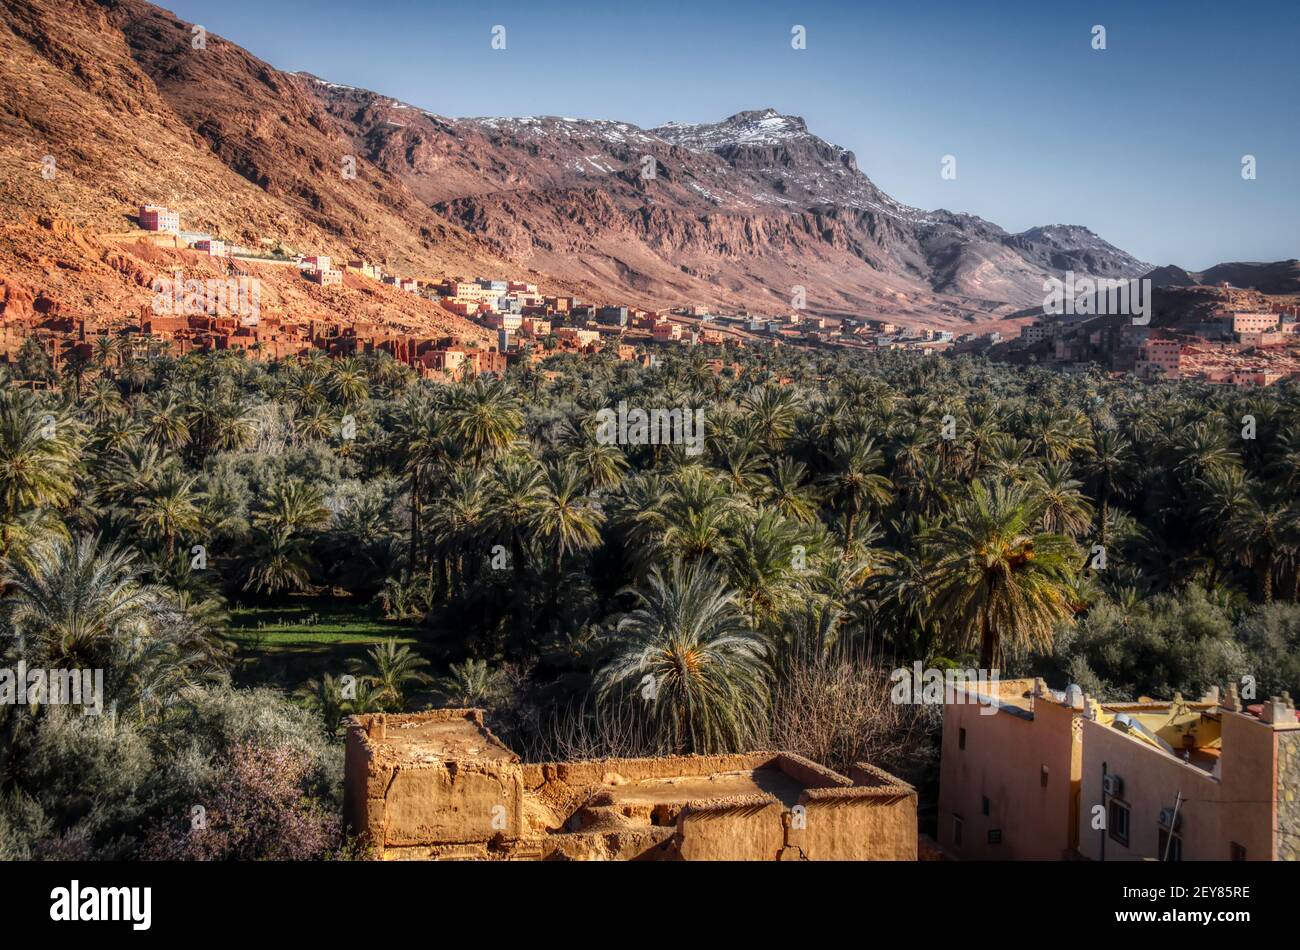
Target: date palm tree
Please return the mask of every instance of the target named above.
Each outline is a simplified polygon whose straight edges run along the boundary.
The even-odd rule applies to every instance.
[[[893,482],[879,471],[884,465],[883,456],[872,440],[861,435],[837,439],[834,448],[831,471],[823,479],[832,500],[841,513],[845,551],[852,547],[855,528],[864,508],[873,507],[880,509],[887,505],[893,498]]]
[[[357,672],[366,671],[363,678],[371,687],[377,700],[391,710],[399,711],[404,707],[406,690],[410,685],[431,683],[431,677],[421,670],[429,665],[427,660],[415,653],[406,645],[399,646],[396,638],[389,638],[367,650],[368,664],[361,660],[354,660],[350,667]]]
[[[1281,564],[1295,556],[1294,527],[1297,517],[1297,511],[1284,496],[1275,491],[1261,490],[1247,495],[1244,503],[1235,507],[1223,531],[1222,541],[1230,555],[1246,568],[1255,568],[1258,574],[1262,600],[1265,605],[1273,602],[1274,582]]]
[[[433,679],[433,689],[448,704],[460,707],[479,707],[494,708],[505,698],[508,689],[505,677],[500,670],[492,670],[484,660],[470,658],[459,664],[450,664],[446,675]]]
[[[415,576],[417,557],[422,550],[421,537],[423,495],[434,471],[447,460],[450,450],[437,406],[422,393],[414,393],[404,401],[396,423],[396,440],[401,450],[404,471],[409,480],[410,531],[407,564],[407,576]]]
[[[600,528],[605,519],[604,513],[583,493],[581,473],[573,465],[562,464],[549,467],[536,510],[532,517],[532,527],[538,540],[551,553],[553,582],[558,585],[562,574],[564,558],[571,553],[589,550],[597,546],[600,540]]]
[[[275,526],[257,529],[254,533],[252,549],[246,559],[244,589],[276,594],[286,591],[307,589],[311,583],[311,574],[314,563],[306,539],[282,528]]]
[[[614,490],[623,480],[623,474],[628,468],[628,460],[619,447],[600,442],[589,430],[572,422],[565,422],[559,436],[559,441],[564,447],[564,461],[575,466],[582,474],[589,490],[595,493]]]
[[[637,608],[618,621],[612,659],[596,674],[597,696],[603,704],[633,705],[648,722],[663,749],[674,752],[716,753],[750,748],[762,733],[770,703],[768,648],[761,637],[749,629],[721,577],[705,565],[674,562],[667,573],[652,569],[644,587],[628,589],[638,602]]]
[[[95,364],[109,380],[113,380],[113,371],[121,365],[123,351],[122,338],[107,333],[96,337],[94,347],[94,360]]]
[[[1110,503],[1114,497],[1126,495],[1131,485],[1131,466],[1133,462],[1131,443],[1116,430],[1108,429],[1095,429],[1084,463],[1084,469],[1096,482],[1098,540],[1104,547],[1107,543]]]
[[[155,444],[167,449],[176,450],[186,447],[190,440],[190,418],[185,406],[175,395],[168,394],[148,403],[143,413],[146,435]]]
[[[1070,463],[1062,461],[1049,461],[1040,466],[1028,484],[1035,500],[1042,508],[1042,528],[1047,532],[1076,538],[1085,532],[1093,520],[1091,508],[1081,490],[1082,484],[1073,478]]]
[[[295,427],[303,438],[311,442],[320,442],[326,440],[336,430],[336,422],[324,405],[313,404],[303,408],[295,421]]]
[[[310,678],[299,691],[295,694],[305,707],[318,713],[324,722],[330,735],[337,733],[341,719],[349,710],[349,700],[344,696],[345,689],[343,679],[327,673],[318,678]]]
[[[776,511],[760,511],[756,518],[743,520],[722,557],[728,576],[736,592],[735,599],[753,629],[764,630],[782,614],[792,608],[801,594],[806,593],[803,581],[804,573],[810,571],[808,550],[811,539],[793,523],[786,521]]]
[[[263,508],[254,514],[253,519],[255,526],[292,535],[315,531],[324,528],[332,515],[324,503],[324,495],[321,488],[296,479],[274,485],[271,489]]]
[[[811,524],[817,521],[820,497],[817,488],[808,482],[806,465],[783,455],[772,464],[766,482],[758,487],[757,497],[785,517],[806,524]]]
[[[952,638],[961,644],[978,646],[982,669],[998,669],[1007,642],[1019,648],[1050,646],[1054,623],[1070,615],[1068,585],[1077,556],[1075,545],[1065,536],[1041,531],[1042,509],[1025,486],[976,483],[948,521],[926,533],[922,543],[930,558],[935,614],[944,621]]]
[[[84,409],[89,412],[91,419],[98,425],[102,425],[106,420],[122,411],[123,403],[116,385],[105,377],[101,377],[93,382],[89,389],[83,402]]]
[[[504,381],[476,378],[473,382],[454,390],[449,413],[449,431],[456,441],[476,464],[500,454],[514,441],[523,425],[522,411],[517,398]]]
[[[755,492],[763,483],[762,466],[760,461],[755,455],[752,445],[738,439],[733,442],[722,455],[719,461],[722,474],[731,491],[735,494],[744,495]]]
[[[185,475],[178,467],[170,466],[163,471],[160,477],[135,499],[134,516],[147,535],[163,539],[166,562],[171,563],[175,552],[175,540],[178,534],[191,533],[198,530],[201,522],[200,493],[196,491],[197,476]]]
[[[1059,414],[1049,412],[1040,415],[1036,425],[1036,438],[1043,454],[1049,461],[1061,462],[1067,460],[1075,453],[1087,445],[1087,434],[1084,421],[1077,413]]]
[[[542,469],[531,459],[509,459],[497,472],[489,490],[487,521],[489,530],[509,543],[511,552],[511,567],[517,581],[522,580],[527,564],[527,548],[528,534],[536,514],[546,497]]]
[[[426,534],[431,540],[429,547],[431,555],[442,558],[448,583],[466,580],[465,559],[477,565],[486,551],[488,524],[489,484],[484,471],[474,466],[461,466],[450,473],[445,482],[431,499]]]
[[[0,390],[0,538],[0,558],[9,556],[14,527],[24,512],[37,508],[63,508],[71,502],[75,492],[75,478],[79,471],[79,426],[66,412],[44,408],[31,392],[4,385]]]
[[[8,592],[3,609],[7,629],[23,636],[49,665],[92,668],[108,666],[121,645],[147,632],[147,621],[157,606],[157,593],[141,583],[134,555],[113,545],[102,545],[97,536],[83,535],[70,541],[55,537],[36,541],[24,554],[7,562],[4,578]]]
[[[754,427],[754,432],[768,449],[778,449],[793,432],[799,411],[798,397],[795,391],[789,387],[769,384],[751,389],[742,400],[742,408],[748,415]]]
[[[352,409],[366,400],[369,395],[369,378],[357,359],[347,358],[336,362],[332,369],[329,379],[329,390],[334,399],[346,409]]]
[[[1218,469],[1240,467],[1240,456],[1230,448],[1226,434],[1221,427],[1211,425],[1205,422],[1197,422],[1178,430],[1173,442],[1176,472],[1188,481],[1205,478]]]
[[[657,510],[642,512],[641,516],[651,527],[647,537],[648,543],[642,552],[643,560],[679,558],[690,561],[712,556],[720,556],[727,546],[729,533],[739,516],[743,501],[728,492],[725,484],[706,469],[692,466],[679,471],[670,480]]]

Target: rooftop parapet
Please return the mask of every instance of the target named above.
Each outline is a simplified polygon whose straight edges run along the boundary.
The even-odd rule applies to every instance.
[[[532,859],[552,857],[762,860],[916,858],[915,790],[866,762],[855,767],[853,780],[796,755],[780,752],[678,756],[525,764],[485,727],[481,710],[457,709],[410,715],[373,715],[348,718],[344,807],[350,828],[365,837],[384,858],[429,858]]]

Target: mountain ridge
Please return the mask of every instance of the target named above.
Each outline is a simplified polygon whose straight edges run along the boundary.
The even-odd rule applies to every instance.
[[[529,280],[588,299],[653,307],[695,305],[766,313],[788,311],[801,288],[809,311],[830,316],[885,315],[897,322],[970,329],[1016,319],[1042,299],[1043,281],[1072,269],[1078,276],[1140,277],[1153,269],[1080,225],[1043,225],[1012,233],[973,214],[913,208],[885,193],[860,169],[853,152],[815,136],[804,119],[769,108],[745,110],[714,123],[669,123],[646,129],[625,121],[544,116],[451,118],[375,92],[305,73],[281,71],[211,31],[204,50],[192,49],[190,24],[142,0],[8,0],[0,9],[5,111],[0,161],[28,177],[46,151],[64,156],[68,173],[49,186],[23,190],[7,175],[0,196],[13,218],[54,217],[83,228],[121,231],[140,202],[168,203],[181,209],[185,221],[236,241],[272,238],[306,249],[378,260],[401,272],[423,277],[492,275]],[[0,266],[30,285],[53,276],[56,291],[103,303],[114,295],[88,293],[69,276],[90,262],[61,267],[0,248]],[[30,105],[49,89],[55,123]],[[355,178],[339,174],[344,158],[355,160]]]

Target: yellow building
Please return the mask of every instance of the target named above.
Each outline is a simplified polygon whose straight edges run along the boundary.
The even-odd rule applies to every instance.
[[[1081,820],[1079,853],[1094,860],[1300,860],[1300,722],[1290,698],[1277,697],[1257,706],[1243,707],[1232,686],[1221,703],[1216,690],[1198,702],[1187,702],[1177,693],[1171,702],[1144,701],[1127,705],[1091,705],[1082,723],[1084,815]]]

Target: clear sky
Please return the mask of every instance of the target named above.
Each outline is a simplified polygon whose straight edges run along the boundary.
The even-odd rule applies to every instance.
[[[810,132],[856,152],[860,168],[893,197],[911,205],[976,213],[1014,232],[1040,224],[1082,224],[1145,261],[1197,270],[1224,261],[1300,258],[1300,2],[1265,0],[1247,4],[1208,0],[1069,0],[911,0],[883,2],[566,2],[481,3],[398,0],[170,0],[172,12],[238,43],[279,69],[308,71],[331,81],[368,88],[446,116],[547,115],[617,119],[648,127],[670,121],[716,121],[741,110],[769,107],[806,118]],[[956,156],[956,180],[939,176],[944,155]],[[792,49],[791,28],[806,27],[807,49]],[[1106,27],[1106,50],[1091,48],[1094,25]],[[1256,180],[1241,177],[1244,155],[1256,157]],[[505,26],[506,49],[491,49],[491,30]]]

